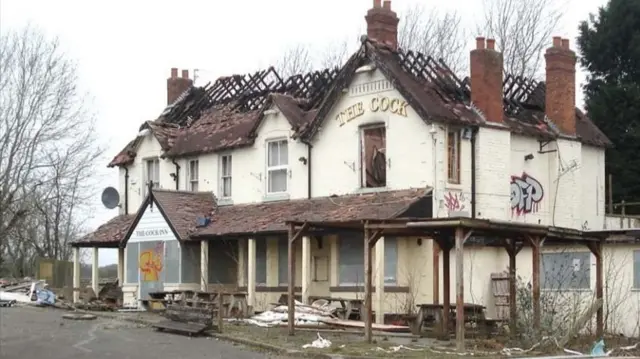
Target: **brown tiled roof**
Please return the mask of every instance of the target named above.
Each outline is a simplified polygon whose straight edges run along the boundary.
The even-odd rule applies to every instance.
[[[177,191],[153,189],[153,195],[156,201],[182,240],[187,239],[196,227],[196,221],[198,217],[210,217],[215,205],[215,198],[212,192],[197,192]]]
[[[552,139],[561,135],[557,127],[546,118],[544,111],[544,83],[539,82],[527,100],[520,104],[520,110],[516,113],[512,112],[513,105],[505,97],[505,112],[502,124],[488,122],[481,113],[470,106],[470,88],[468,78],[461,82],[445,65],[434,63],[445,80],[434,80],[432,75],[424,75],[425,70],[416,71],[410,67],[427,58],[420,54],[393,49],[365,38],[361,47],[338,72],[317,73],[307,77],[303,85],[296,85],[303,78],[294,76],[274,87],[265,87],[256,80],[269,74],[279,77],[272,68],[250,76],[233,76],[220,78],[212,87],[190,90],[190,96],[163,113],[158,121],[150,122],[149,126],[159,140],[167,156],[183,156],[229,149],[252,144],[264,110],[271,103],[276,104],[297,133],[293,137],[311,138],[353,77],[357,68],[368,62],[374,62],[426,123],[433,121],[462,126],[498,126],[517,134],[544,139]],[[589,118],[576,108],[576,135],[582,142],[597,146],[608,146],[612,144]],[[108,165],[112,166],[130,163],[135,156],[138,143],[135,139]],[[240,86],[240,91],[224,90],[231,85]],[[165,123],[178,123],[185,128],[170,127]],[[505,80],[505,94],[513,91]],[[305,97],[306,92],[313,94]]]
[[[260,111],[243,112],[239,112],[234,109],[232,105],[225,105],[225,106],[212,109],[203,115],[200,120],[195,123],[190,127],[182,130],[175,140],[174,145],[166,154],[168,156],[184,156],[199,153],[205,153],[244,146],[252,143],[253,139],[250,135],[251,131],[258,119]]]
[[[99,227],[94,231],[84,236],[78,240],[72,243],[73,244],[82,246],[83,244],[100,245],[100,244],[107,245],[116,245],[121,242],[127,232],[135,217],[132,213],[131,215],[118,215]]]
[[[226,206],[220,206],[213,215],[211,223],[206,227],[198,230],[193,236],[216,236],[235,235],[255,233],[264,233],[283,232],[287,230],[285,223],[287,220],[317,222],[344,222],[368,219],[386,219],[395,217],[404,212],[422,199],[427,199],[422,210],[431,211],[431,191],[422,189],[403,190],[307,199]]]

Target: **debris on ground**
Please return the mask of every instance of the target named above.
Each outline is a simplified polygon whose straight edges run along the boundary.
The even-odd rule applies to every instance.
[[[317,333],[317,339],[312,342],[313,343],[303,345],[302,347],[303,349],[312,348],[316,348],[321,349],[328,348],[330,347],[332,343],[328,340],[321,337],[319,333]]]
[[[315,304],[307,305],[295,300],[294,325],[301,327],[314,327],[349,328],[364,328],[364,321],[348,320],[342,319],[337,316],[337,309],[324,305],[319,305]],[[288,323],[288,305],[279,305],[272,309],[259,314],[247,319],[228,319],[228,321],[239,321],[262,327],[286,326]],[[372,329],[377,331],[392,332],[410,332],[409,326],[388,325],[372,323]]]
[[[11,307],[15,305],[16,303],[16,301],[14,300],[0,300],[0,307]]]
[[[97,316],[92,314],[85,314],[73,313],[69,313],[71,314],[66,314],[62,315],[63,320],[64,319],[75,320],[93,320],[97,318]]]

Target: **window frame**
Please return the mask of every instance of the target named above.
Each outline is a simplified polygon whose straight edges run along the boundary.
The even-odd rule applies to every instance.
[[[220,199],[227,199],[232,198],[233,190],[233,158],[231,154],[221,154],[219,157],[219,182],[220,180],[219,188]],[[229,183],[229,192],[227,195],[225,192],[225,180],[228,179]],[[229,173],[225,175],[225,157],[229,160],[227,162],[229,169]]]
[[[384,129],[384,135],[385,149],[384,153],[385,157],[385,177],[386,179],[387,163],[387,156],[388,154],[386,150],[387,134],[386,132],[387,128],[386,123],[382,122],[375,123],[363,125],[359,127],[359,152],[358,156],[360,172],[359,175],[359,187],[363,189],[368,189],[372,190],[379,189],[388,187],[387,186],[386,180],[384,186],[374,187],[367,187],[367,183],[366,170],[367,167],[366,162],[366,154],[365,133],[370,130],[373,130],[381,128]]]
[[[460,129],[456,128],[448,128],[447,131],[446,143],[447,165],[447,182],[451,184],[461,184],[461,136]],[[451,141],[453,135],[454,143],[452,146]],[[452,163],[452,159],[453,159],[455,163]]]
[[[277,241],[278,247],[278,286],[288,286],[288,280],[289,276],[288,269],[288,237],[278,237]],[[294,249],[295,252],[295,246]]]
[[[384,281],[385,287],[390,286],[388,287],[398,286],[398,238],[390,236],[391,237],[384,237],[384,277]],[[393,256],[389,256],[391,249],[393,250]],[[389,264],[392,259],[393,266]]]
[[[338,260],[338,287],[357,287],[364,286],[364,249],[363,242],[359,237],[343,236],[338,237],[338,253],[339,251]],[[352,266],[357,268],[356,271],[361,268],[362,274],[361,283],[343,280],[343,266],[351,267]],[[350,246],[355,246],[348,249],[359,253],[354,253],[354,257],[350,258],[348,262],[358,262],[356,263],[344,263],[346,253],[351,253],[347,251],[345,247],[343,247],[344,243],[349,243]],[[357,248],[359,244],[360,245],[362,254]],[[347,268],[346,273],[351,272],[351,269]]]
[[[187,161],[188,175],[188,190],[192,192],[198,192],[199,186],[199,159],[191,159]],[[195,172],[196,175],[194,179],[194,173]],[[195,166],[195,171],[193,171],[193,170]],[[194,163],[195,165],[194,167],[193,165]]]
[[[266,180],[265,182],[267,195],[276,195],[288,193],[289,189],[289,171],[290,167],[289,162],[289,141],[285,138],[274,138],[266,141],[266,157],[265,161],[266,167]],[[287,147],[287,164],[285,165],[280,164],[272,166],[269,165],[270,151],[272,143],[278,143],[278,163],[280,160],[280,151],[282,143],[286,143]],[[285,171],[285,189],[282,191],[271,191],[270,180],[272,172],[279,171],[283,170]]]
[[[147,190],[148,192],[149,181],[153,181],[153,188],[160,188],[160,159],[157,157],[149,157],[143,159],[143,173],[144,181],[143,196],[145,199],[148,194]],[[152,180],[150,177],[150,163],[154,163],[153,177],[158,177]]]
[[[566,252],[547,252],[541,253],[540,263],[541,267],[541,289],[548,291],[591,291],[591,261],[592,253],[585,251]],[[568,268],[571,265],[575,265],[574,263],[575,259],[579,259],[588,258],[587,263],[580,263],[580,267],[579,271],[584,272],[583,274],[586,275],[586,285],[580,281],[576,287],[572,278],[568,278],[568,282],[564,279],[560,282],[557,281],[550,286],[549,286],[547,277],[549,270],[545,265],[545,258],[555,257],[564,256],[570,262],[561,264],[561,271],[566,263]],[[568,272],[564,274],[559,272],[552,274],[557,277],[562,276],[560,277],[568,276]]]

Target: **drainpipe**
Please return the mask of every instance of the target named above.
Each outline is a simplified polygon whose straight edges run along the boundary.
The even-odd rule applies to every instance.
[[[471,213],[471,218],[476,218],[476,138],[478,131],[478,127],[474,127],[472,131],[471,142]]]
[[[179,174],[180,170],[180,166],[179,165],[175,160],[175,158],[172,158],[172,163],[175,165],[176,169],[175,175],[174,179],[176,184],[175,187],[176,190],[179,190],[179,180],[180,176]]]
[[[125,174],[124,178],[125,180],[124,194],[125,198],[124,203],[124,214],[126,215],[130,214],[128,212],[128,196],[129,176],[129,170],[127,166],[124,166]]]

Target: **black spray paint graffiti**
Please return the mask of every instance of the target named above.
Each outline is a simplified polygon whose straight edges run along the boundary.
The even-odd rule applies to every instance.
[[[545,194],[542,186],[539,181],[525,173],[520,176],[512,176],[510,186],[511,193],[510,198],[512,213],[518,216],[537,212],[539,208],[539,204]]]

